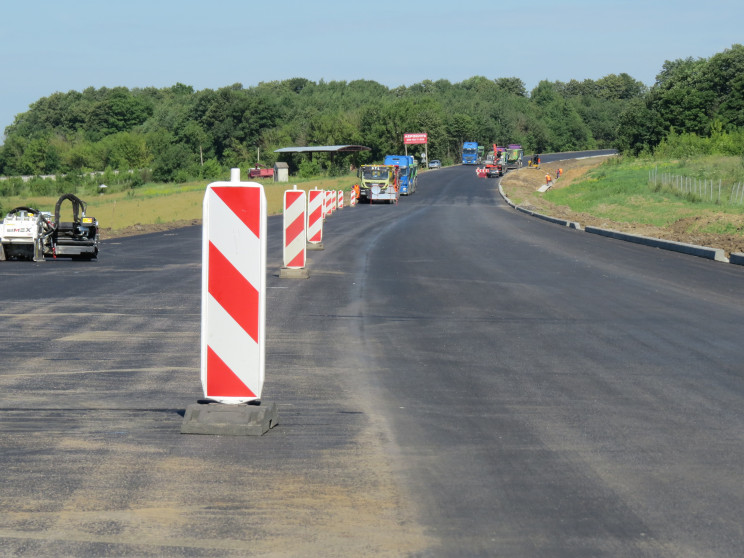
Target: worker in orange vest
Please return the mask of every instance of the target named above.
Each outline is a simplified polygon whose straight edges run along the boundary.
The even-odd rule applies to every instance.
[[[546,174],[546,184],[550,184],[551,180],[551,178],[550,174]]]

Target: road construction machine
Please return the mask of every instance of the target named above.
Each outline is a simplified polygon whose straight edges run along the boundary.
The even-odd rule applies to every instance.
[[[485,160],[485,172],[487,177],[498,177],[503,176],[507,166],[506,159],[506,149],[493,144],[493,150],[488,153]]]
[[[88,260],[97,258],[99,245],[99,228],[97,219],[86,215],[87,204],[72,194],[64,194],[57,201],[54,214],[40,211],[34,208],[23,206],[11,209],[0,225],[0,260],[19,260],[44,261],[45,257],[67,257]],[[66,200],[72,204],[72,221],[64,222],[60,220],[61,206]]]
[[[507,157],[507,169],[517,169],[522,167],[523,161],[522,163],[523,151],[522,146],[518,144],[509,144],[506,151]]]

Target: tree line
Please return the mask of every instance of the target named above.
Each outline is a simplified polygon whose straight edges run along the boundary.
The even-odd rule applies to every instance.
[[[370,80],[315,82],[302,78],[260,83],[247,88],[238,83],[220,89],[195,91],[193,87],[179,83],[169,88],[92,88],[42,97],[7,127],[0,155],[0,175],[81,174],[87,171],[144,169],[146,180],[179,181],[220,176],[226,168],[273,164],[277,159],[274,149],[290,146],[355,144],[371,147],[371,151],[330,158],[326,155],[283,155],[293,172],[341,174],[351,165],[381,160],[385,154],[403,152],[402,135],[408,132],[427,132],[429,157],[456,162],[463,142],[522,144],[527,152],[546,152],[618,147],[621,151],[635,154],[654,150],[671,136],[724,134],[730,140],[744,124],[744,47],[737,45],[708,59],[667,61],[651,88],[624,73],[595,80],[542,81],[529,93],[521,79],[475,76],[459,83],[438,80],[391,88]],[[142,182],[143,178],[135,172],[130,180]]]

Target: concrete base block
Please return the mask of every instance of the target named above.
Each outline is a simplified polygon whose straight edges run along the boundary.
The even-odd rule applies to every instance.
[[[296,269],[284,267],[280,269],[279,278],[306,279],[310,276],[307,268]]]
[[[200,401],[187,407],[181,429],[181,434],[204,434],[234,436],[262,435],[278,424],[277,407],[275,403],[262,402],[258,405],[254,404],[237,404],[233,405],[214,402]]]
[[[324,250],[324,246],[322,242],[318,243],[307,243],[306,248],[309,251],[317,251]]]

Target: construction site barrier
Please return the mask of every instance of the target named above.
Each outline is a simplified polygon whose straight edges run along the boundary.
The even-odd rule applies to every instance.
[[[337,205],[338,209],[342,209],[344,204],[344,195],[342,190],[338,190],[337,201]]]
[[[334,205],[333,201],[335,197],[335,193],[332,191],[326,191],[326,196],[325,201],[326,207],[325,216],[326,218],[332,214],[334,210]]]
[[[283,262],[285,267],[291,269],[300,269],[305,267],[307,238],[306,233],[306,194],[304,190],[298,190],[296,185],[293,190],[284,191],[283,219]]]
[[[264,382],[265,354],[266,246],[267,208],[263,186],[255,182],[240,182],[240,169],[231,169],[231,181],[210,183],[207,187],[203,204],[201,356],[201,380],[205,398],[222,403],[236,404],[260,399]]]
[[[323,238],[323,229],[324,203],[325,191],[315,189],[308,192],[307,232],[308,239],[308,243],[313,244],[318,244],[322,242]]]

